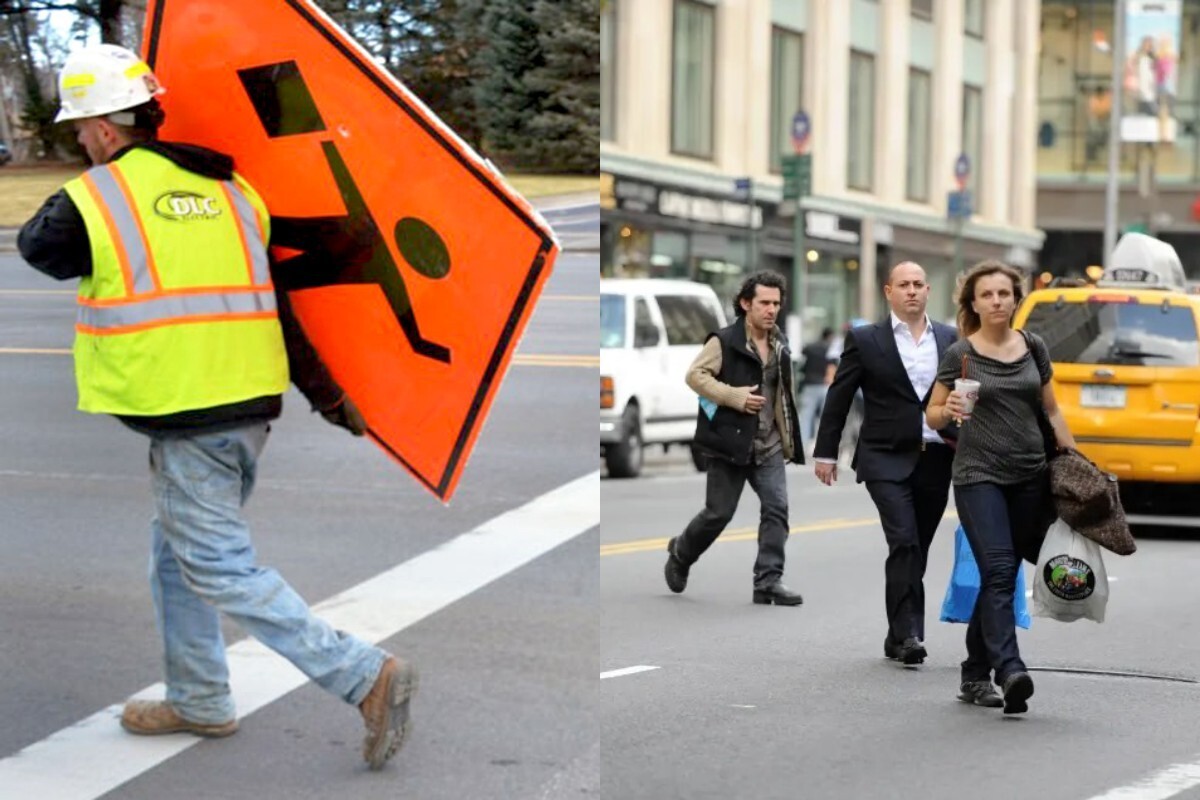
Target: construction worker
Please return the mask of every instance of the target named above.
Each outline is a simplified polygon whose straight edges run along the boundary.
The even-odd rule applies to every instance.
[[[377,770],[400,748],[409,729],[409,705],[419,680],[413,665],[321,621],[275,570],[258,565],[241,510],[253,487],[258,458],[289,382],[289,362],[267,255],[270,217],[256,191],[234,171],[231,157],[197,146],[157,141],[164,114],[156,97],[164,91],[146,63],[125,48],[104,44],[72,53],[60,73],[61,110],[55,121],[71,121],[93,167],[55,193],[19,232],[18,247],[29,264],[58,279],[81,278],[74,352],[80,411],[113,415],[150,439],[150,467],[155,501],[150,572],[153,600],[164,647],[166,700],[127,702],[120,722],[130,733],[152,735],[182,732],[207,737],[225,737],[238,730],[218,612],[224,612],[262,643],[281,654],[324,689],[359,707],[367,728],[363,758]],[[331,420],[361,434],[363,419],[344,396],[331,395],[318,408]]]

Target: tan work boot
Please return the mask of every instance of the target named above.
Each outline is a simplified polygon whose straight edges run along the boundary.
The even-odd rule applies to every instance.
[[[369,693],[359,705],[367,730],[363,746],[363,756],[371,770],[379,770],[403,745],[411,729],[409,714],[409,703],[418,688],[418,674],[416,669],[406,661],[389,655],[382,667],[374,685]]]
[[[238,721],[234,719],[218,724],[207,724],[192,722],[181,717],[167,701],[131,700],[125,704],[121,719],[121,726],[129,732],[140,735],[159,735],[175,733],[189,733],[200,737],[219,738],[231,735],[238,730]]]

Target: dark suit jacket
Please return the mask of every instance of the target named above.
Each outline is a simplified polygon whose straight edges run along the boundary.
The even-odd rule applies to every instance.
[[[858,482],[877,480],[901,481],[911,476],[920,456],[922,437],[922,417],[930,396],[918,397],[900,358],[889,315],[884,321],[851,329],[847,334],[843,353],[834,379],[828,390],[815,444],[814,457],[837,459],[844,426],[856,392],[861,388],[864,401],[864,418],[852,466]],[[939,363],[946,350],[957,338],[956,328],[932,321]]]

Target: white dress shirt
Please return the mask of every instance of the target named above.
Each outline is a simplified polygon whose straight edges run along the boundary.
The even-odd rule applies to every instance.
[[[931,322],[926,314],[924,330],[919,340],[914,340],[911,328],[891,311],[890,318],[896,344],[903,365],[918,398],[923,399],[935,380],[939,364],[936,340]],[[922,436],[924,441],[942,443],[942,438],[931,429],[922,413]]]
[[[935,380],[939,364],[936,340],[930,320],[926,314],[924,331],[919,341],[914,341],[911,329],[891,311],[890,320],[896,345],[903,365],[918,398],[923,399]],[[943,439],[929,427],[922,412],[922,436],[924,441],[942,443]],[[837,464],[837,460],[829,458],[814,458],[817,463]]]

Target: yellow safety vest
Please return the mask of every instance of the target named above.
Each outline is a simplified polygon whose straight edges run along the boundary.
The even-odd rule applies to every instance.
[[[74,352],[80,411],[139,416],[157,416],[202,409],[283,393],[288,385],[287,360],[267,258],[269,216],[259,196],[239,175],[225,181],[200,176],[147,149],[134,148],[110,164],[94,167],[63,187],[83,217],[89,237],[93,272],[80,283]]]

